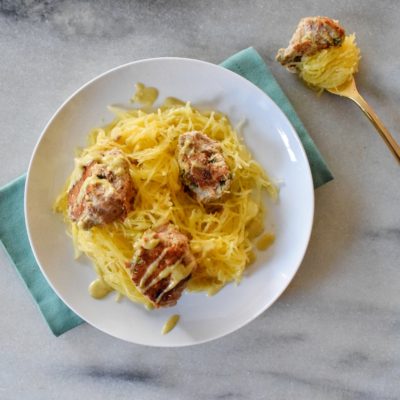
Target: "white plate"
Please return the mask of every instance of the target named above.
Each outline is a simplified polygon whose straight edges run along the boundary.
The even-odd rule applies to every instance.
[[[25,196],[26,223],[32,248],[39,266],[50,284],[62,300],[75,312],[93,326],[111,335],[134,343],[158,346],[181,346],[197,344],[221,337],[247,324],[270,306],[286,288],[300,265],[308,243],[312,227],[314,203],[312,179],[306,155],[295,131],[282,112],[268,96],[250,82],[236,74],[216,65],[196,60],[177,58],[160,58],[139,61],[124,65],[105,73],[85,85],[69,98],[54,115],[44,130],[33,154],[28,173]],[[111,120],[113,116],[107,110],[107,105],[126,103],[133,93],[136,81],[157,87],[160,91],[159,102],[169,96],[189,101],[194,105],[220,110],[229,116],[234,126],[245,118],[243,135],[256,160],[260,162],[275,181],[282,182],[279,203],[270,207],[269,218],[275,225],[276,241],[271,249],[258,255],[257,263],[239,286],[229,285],[212,298],[201,294],[185,294],[174,308],[150,311],[127,300],[117,303],[112,295],[101,301],[91,299],[86,288],[96,275],[87,260],[74,260],[72,244],[59,215],[54,215],[51,210],[53,202],[73,168],[74,149],[85,144],[89,130]],[[161,328],[169,316],[176,313],[182,315],[178,325],[169,335],[160,335]]]

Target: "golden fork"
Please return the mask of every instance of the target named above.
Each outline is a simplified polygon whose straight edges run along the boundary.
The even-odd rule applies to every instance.
[[[335,89],[329,89],[328,91],[334,94],[341,96],[346,97],[352,100],[357,104],[372,123],[375,127],[399,163],[400,161],[400,146],[393,137],[369,104],[365,100],[359,93],[356,86],[354,76],[350,81]]]

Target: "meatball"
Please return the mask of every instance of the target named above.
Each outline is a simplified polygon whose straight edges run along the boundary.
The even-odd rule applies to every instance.
[[[223,194],[229,190],[231,183],[232,175],[223,155],[222,150],[218,142],[199,132],[188,132],[179,136],[178,144],[178,162],[181,174],[181,181],[199,202],[205,204],[213,200],[221,198]]]
[[[188,237],[183,234],[172,224],[167,224],[159,227],[153,230],[148,230],[144,233],[142,238],[134,244],[135,251],[132,261],[127,266],[129,272],[132,279],[138,290],[148,298],[156,308],[172,306],[176,304],[186,286],[187,282],[190,278],[192,272],[196,266],[196,261],[190,250]]]
[[[338,21],[325,17],[316,16],[318,17],[308,17],[301,19],[294,34],[289,42],[289,46],[285,49],[279,49],[276,58],[280,63],[292,72],[296,72],[296,63],[300,62],[303,56],[310,56],[324,49],[334,46],[339,46],[343,43],[345,36],[345,31],[338,23]]]
[[[115,149],[99,154],[94,157],[86,157],[86,161],[78,158],[76,170],[81,171],[79,179],[72,183],[71,187],[68,193],[68,212],[72,221],[77,222],[79,227],[86,230],[92,227],[107,224],[118,220],[123,220],[131,208],[134,200],[135,192],[134,186],[129,171],[129,163],[123,155],[121,151]]]

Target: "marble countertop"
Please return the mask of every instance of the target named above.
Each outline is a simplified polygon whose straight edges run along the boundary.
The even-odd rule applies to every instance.
[[[326,94],[318,97],[273,61],[276,50],[286,44],[298,20],[305,15],[326,15],[339,19],[349,31],[356,31],[363,58],[357,79],[359,88],[396,138],[400,141],[400,48],[396,45],[399,35],[400,8],[397,1],[263,1],[163,1],[0,1],[0,116],[3,127],[0,134],[0,186],[26,171],[32,150],[44,125],[64,99],[85,82],[109,68],[137,59],[159,56],[179,56],[197,58],[217,63],[251,44],[260,52],[287,94],[335,175],[335,180],[317,190],[315,222],[311,241],[301,268],[290,286],[275,304],[252,323],[225,338],[198,346],[176,349],[148,348],[119,341],[85,324],[57,338],[52,335],[4,252],[0,250],[0,398],[4,400],[19,399],[167,399],[325,399],[400,399],[400,168],[364,115],[351,102]]]

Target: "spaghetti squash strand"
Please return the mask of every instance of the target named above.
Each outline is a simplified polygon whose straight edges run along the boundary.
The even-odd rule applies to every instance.
[[[239,282],[246,267],[252,258],[253,245],[250,238],[249,227],[253,221],[257,221],[258,230],[262,231],[264,211],[261,192],[265,190],[272,197],[277,197],[277,191],[259,164],[252,159],[251,155],[231,126],[227,117],[216,112],[200,112],[188,104],[160,109],[154,113],[134,110],[126,113],[116,109],[116,119],[106,127],[92,130],[89,136],[89,147],[84,150],[85,154],[111,149],[116,147],[123,151],[131,162],[130,173],[137,191],[134,207],[123,222],[117,222],[85,231],[80,229],[68,219],[67,184],[55,203],[55,210],[64,214],[64,219],[69,226],[77,252],[83,252],[93,261],[97,274],[110,286],[133,301],[148,305],[148,301],[136,288],[130,278],[125,266],[133,254],[133,243],[138,240],[146,229],[170,221],[191,238],[190,247],[198,262],[198,267],[194,272],[188,286],[189,290],[200,290],[214,293],[227,283],[233,281]],[[213,200],[208,209],[194,201],[182,188],[179,177],[179,169],[176,159],[176,146],[179,135],[194,129],[200,131],[215,140],[219,141],[227,163],[233,174],[233,179],[230,193],[220,200]]]
[[[306,82],[312,86],[321,89],[334,89],[349,81],[358,70],[358,66],[360,58],[360,51],[355,42],[355,33],[346,37],[341,46],[337,47],[332,47],[323,50],[311,56],[305,56],[297,66],[299,72],[299,76]]]

